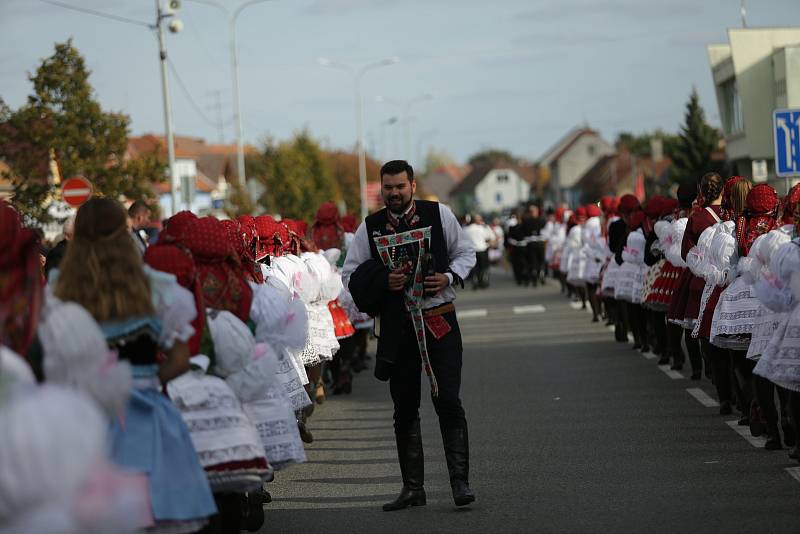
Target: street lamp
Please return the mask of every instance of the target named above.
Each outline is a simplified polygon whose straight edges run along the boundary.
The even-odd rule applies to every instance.
[[[432,100],[434,98],[432,94],[427,93],[405,100],[401,100],[379,96],[374,97],[376,102],[383,102],[395,105],[400,107],[402,111],[401,117],[404,124],[405,142],[405,158],[412,161],[411,150],[411,118],[409,113],[412,106],[419,103]]]
[[[347,72],[353,76],[357,132],[357,147],[359,166],[359,182],[361,201],[361,218],[365,219],[368,213],[367,200],[366,161],[366,157],[364,149],[363,128],[363,104],[361,94],[361,80],[364,74],[369,71],[381,67],[395,64],[399,62],[399,58],[392,57],[358,67],[326,58],[318,58],[318,63],[323,66],[334,68]]]
[[[252,5],[265,2],[271,0],[249,0],[241,4],[232,12],[225,4],[218,0],[188,0],[191,1],[201,3],[215,7],[225,12],[229,19],[229,44],[231,56],[234,111],[237,135],[237,172],[240,185],[245,189],[246,183],[243,132],[240,104],[239,75],[238,58],[236,39],[236,22],[239,15],[246,8]]]

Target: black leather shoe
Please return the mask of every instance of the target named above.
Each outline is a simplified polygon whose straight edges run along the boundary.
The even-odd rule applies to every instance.
[[[404,485],[399,495],[394,501],[384,504],[382,508],[385,511],[394,511],[404,509],[411,506],[422,506],[426,505],[426,494],[424,488],[416,489],[411,489]]]
[[[476,500],[475,494],[467,484],[466,482],[459,480],[454,480],[451,484],[452,493],[455,505],[459,507],[468,505]]]
[[[732,412],[732,406],[730,402],[729,401],[725,401],[721,403],[719,410],[719,414],[722,415],[730,415]]]

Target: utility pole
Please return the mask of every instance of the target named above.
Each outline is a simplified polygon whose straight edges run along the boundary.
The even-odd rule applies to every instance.
[[[167,144],[171,199],[171,214],[174,215],[177,211],[177,181],[175,165],[175,161],[174,138],[172,120],[170,96],[168,82],[166,41],[165,40],[163,20],[166,16],[163,14],[160,0],[155,0],[156,14],[156,30],[159,46],[159,54],[161,71],[162,91],[165,121]]]
[[[163,23],[165,19],[172,18],[167,27],[171,33],[179,33],[183,28],[183,22],[173,17],[180,6],[180,0],[167,0],[166,9],[162,8],[161,0],[155,0],[156,20],[154,24],[113,14],[66,4],[52,0],[39,0],[66,9],[129,24],[145,27],[155,32],[158,41],[165,123],[169,169],[172,215],[177,211],[177,185],[175,169],[175,160],[174,141],[169,88],[168,83],[166,42]]]

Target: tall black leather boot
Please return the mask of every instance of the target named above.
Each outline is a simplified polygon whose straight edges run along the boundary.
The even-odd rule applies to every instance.
[[[469,456],[468,435],[466,421],[463,426],[451,427],[440,426],[453,497],[456,506],[464,506],[474,502],[476,498],[474,493],[469,486]]]
[[[422,506],[426,504],[426,494],[424,488],[424,458],[419,419],[416,419],[406,432],[395,432],[399,463],[403,482],[403,487],[398,497],[393,501],[383,505],[383,511],[392,511],[404,509],[410,506]]]

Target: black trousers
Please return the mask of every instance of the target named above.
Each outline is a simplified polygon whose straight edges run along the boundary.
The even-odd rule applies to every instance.
[[[700,338],[701,351],[706,359],[712,366],[713,379],[720,403],[730,403],[732,399],[733,395],[731,367],[731,360],[727,350],[716,346],[712,344],[706,338]]]
[[[519,285],[527,284],[529,281],[529,274],[530,270],[529,266],[528,257],[525,246],[510,246],[510,259],[516,283]]]
[[[540,241],[535,241],[527,244],[526,249],[529,269],[528,278],[535,286],[541,280],[542,272],[545,267],[545,243]]]
[[[461,404],[460,394],[462,359],[462,341],[455,311],[441,315],[451,327],[451,331],[437,341],[426,328],[426,342],[432,368],[437,380],[439,391],[438,395],[432,398],[441,428],[466,428],[465,412]],[[394,422],[396,434],[406,434],[414,421],[418,419],[421,396],[421,380],[428,387],[428,376],[422,376],[422,365],[413,325],[410,320],[404,323],[400,347],[391,371],[389,383],[394,407]]]
[[[476,263],[471,272],[470,276],[473,288],[479,287],[484,288],[489,286],[489,269],[490,265],[488,248],[486,251],[476,252]]]

